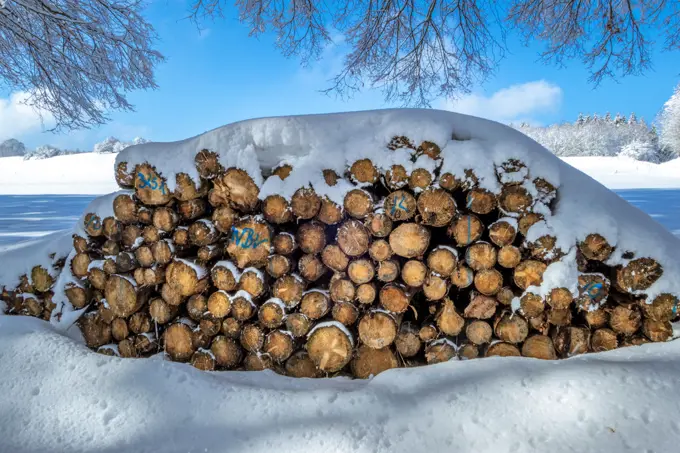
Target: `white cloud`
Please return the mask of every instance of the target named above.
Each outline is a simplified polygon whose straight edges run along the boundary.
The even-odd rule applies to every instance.
[[[50,123],[52,116],[43,111],[42,118],[40,112],[25,104],[29,96],[29,92],[14,92],[6,99],[0,98],[0,140],[11,138],[19,138],[29,133],[38,132],[42,129],[43,121]]]
[[[486,118],[505,123],[523,121],[536,122],[535,115],[550,113],[557,111],[561,105],[563,94],[562,90],[559,86],[544,80],[539,80],[510,86],[497,91],[490,96],[486,96],[478,94],[470,94],[462,96],[458,99],[444,101],[442,108],[453,111]]]

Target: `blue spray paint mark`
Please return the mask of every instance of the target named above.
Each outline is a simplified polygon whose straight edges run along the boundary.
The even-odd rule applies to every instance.
[[[405,195],[402,194],[400,200],[392,206],[391,210],[391,214],[394,215],[397,210],[406,211],[407,211],[407,209],[403,204],[403,203],[406,199]]]
[[[159,186],[158,178],[155,176],[149,179],[142,172],[138,172],[138,177],[141,182],[139,189],[143,189],[148,187],[152,190],[159,190],[159,188],[164,196],[166,193],[165,187],[166,188],[165,184],[161,182]]]
[[[241,248],[246,249],[254,249],[264,243],[270,240],[266,238],[260,239],[259,233],[256,234],[252,228],[245,228],[240,231],[237,227],[232,227],[231,232],[231,239],[235,244]]]
[[[90,227],[91,226],[95,231],[99,231],[102,227],[102,226],[99,219],[95,216],[90,216],[90,219],[86,222],[85,227],[86,229]]]
[[[595,300],[600,294],[603,288],[603,283],[589,282],[584,288],[584,293],[588,295],[592,300]]]
[[[472,216],[468,215],[468,219],[467,238],[467,243],[465,244],[469,244],[471,241],[471,217]]]

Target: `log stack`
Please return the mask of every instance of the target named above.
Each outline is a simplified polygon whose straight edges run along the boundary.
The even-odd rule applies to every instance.
[[[173,191],[153,166],[118,164],[115,177],[122,188],[132,190],[115,197],[112,217],[101,218],[94,212],[84,216],[85,236],[73,236],[75,253],[64,272],[72,272],[73,282],[65,292],[74,309],[88,309],[78,322],[88,346],[102,353],[124,357],[147,357],[161,353],[173,361],[188,362],[201,370],[273,370],[293,377],[352,376],[363,379],[388,369],[491,356],[523,356],[550,360],[671,338],[678,298],[666,293],[649,302],[642,293],[658,279],[664,270],[652,257],[634,257],[624,266],[609,267],[606,263],[614,248],[595,232],[574,245],[579,265],[578,294],[565,287],[540,288],[546,268],[569,252],[558,248],[555,236],[526,240],[532,225],[547,221],[557,202],[558,189],[548,181],[532,177],[527,164],[512,159],[497,166],[498,194],[488,190],[470,168],[458,175],[442,171],[439,146],[427,141],[415,147],[406,137],[395,137],[386,150],[407,149],[412,162],[382,168],[367,158],[350,163],[343,175],[326,169],[321,176],[327,185],[352,184],[341,205],[317,193],[311,185],[299,187],[289,199],[279,194],[262,196],[252,177],[242,169],[222,167],[216,154],[204,149],[196,155],[197,182],[187,174],[177,173]],[[11,313],[46,317],[56,308],[49,303],[53,280],[37,267],[16,289],[2,291]],[[294,168],[283,164],[263,176],[285,180]],[[425,168],[411,165],[424,159],[432,160]]]

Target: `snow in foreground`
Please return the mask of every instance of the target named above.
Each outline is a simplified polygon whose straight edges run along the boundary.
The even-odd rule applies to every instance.
[[[640,161],[625,157],[566,157],[561,159],[581,171],[610,189],[639,189],[646,188],[651,189],[680,188],[680,158],[661,164]]]
[[[81,452],[322,452],[531,452],[675,452],[680,434],[680,342],[653,344],[549,362],[523,358],[491,358],[463,362],[455,361],[421,368],[390,370],[368,381],[337,379],[311,380],[282,377],[269,372],[201,372],[188,365],[152,359],[121,359],[95,354],[77,342],[53,331],[48,323],[32,318],[0,316],[0,450],[14,453],[58,451]]]

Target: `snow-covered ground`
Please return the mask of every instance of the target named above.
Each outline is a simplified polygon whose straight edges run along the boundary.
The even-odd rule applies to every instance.
[[[611,189],[663,188],[680,188],[680,158],[661,164],[655,164],[624,157],[566,157],[561,159]]]
[[[206,373],[181,364],[151,359],[132,360],[101,356],[53,331],[48,324],[31,318],[0,317],[0,451],[15,452],[197,452],[300,453],[339,452],[375,453],[460,452],[479,453],[532,452],[568,453],[676,452],[680,428],[680,342],[648,345],[551,362],[522,358],[493,358],[463,362],[456,361],[421,368],[390,370],[368,381],[292,379],[267,372]]]

